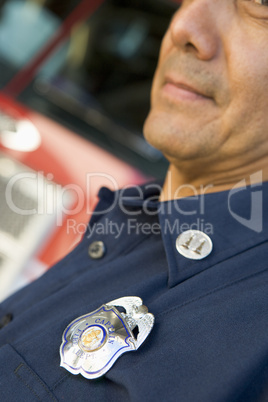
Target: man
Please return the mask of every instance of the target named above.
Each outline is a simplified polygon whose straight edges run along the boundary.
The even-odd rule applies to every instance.
[[[150,143],[161,150],[170,161],[170,167],[162,191],[152,184],[113,193],[107,189],[100,190],[100,200],[84,239],[72,253],[40,279],[4,302],[0,308],[3,328],[0,332],[0,393],[5,401],[31,400],[128,401],[268,401],[267,270],[268,221],[265,207],[268,200],[267,172],[268,164],[268,100],[266,87],[268,83],[268,4],[266,0],[185,0],[174,16],[164,39],[152,89],[152,107],[145,124],[145,135]],[[120,356],[123,348],[130,349],[139,346],[138,351]],[[115,345],[114,336],[121,346],[109,353]],[[129,332],[137,325],[139,336]],[[114,319],[113,323],[107,319],[107,313]],[[120,338],[120,331],[128,336]]]

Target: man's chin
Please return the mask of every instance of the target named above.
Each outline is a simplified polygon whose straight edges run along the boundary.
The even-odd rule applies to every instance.
[[[162,129],[162,133],[159,125],[157,122],[157,118],[154,117],[152,112],[150,112],[146,119],[144,123],[143,130],[144,136],[147,142],[155,148],[162,152],[163,152],[163,144],[165,140],[165,134]]]
[[[195,147],[188,138],[188,134],[181,129],[178,129],[179,125],[177,123],[173,122],[171,117],[168,118],[160,112],[153,112],[151,111],[145,121],[143,129],[145,140],[146,138],[147,142],[164,154],[164,155],[168,160],[175,158],[185,158],[191,157]]]

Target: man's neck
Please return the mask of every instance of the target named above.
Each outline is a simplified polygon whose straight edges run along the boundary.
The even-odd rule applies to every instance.
[[[260,183],[264,181],[268,181],[268,168],[262,169],[257,165],[249,169],[239,171],[228,174],[229,173],[218,175],[210,175],[208,174],[204,177],[196,175],[191,177],[182,173],[182,171],[177,168],[172,164],[169,167],[160,196],[160,201],[165,201],[182,198],[224,191],[232,189],[234,187],[240,187],[246,185],[251,185],[255,183]]]

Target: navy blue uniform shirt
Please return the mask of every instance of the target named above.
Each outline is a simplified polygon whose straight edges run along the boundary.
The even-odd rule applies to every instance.
[[[225,402],[268,401],[268,319],[267,315],[268,221],[267,211],[268,197],[268,184],[258,186],[231,193],[227,191],[162,203],[156,202],[159,193],[154,185],[144,187],[142,196],[136,188],[129,189],[120,200],[120,193],[102,189],[97,210],[99,214],[92,217],[87,233],[76,249],[38,280],[7,299],[0,306],[0,395],[1,401],[142,401]],[[139,296],[155,318],[154,328],[138,351],[124,354],[102,378],[89,380],[79,375],[73,375],[60,366],[59,350],[63,331],[72,320],[96,309],[104,303],[123,296]],[[178,235],[188,229],[197,229],[207,233],[213,242],[213,249],[210,255],[198,261],[187,258],[178,253],[175,245]],[[102,259],[90,259],[88,248],[95,240],[105,243],[106,252]],[[259,210],[263,201],[263,211]]]

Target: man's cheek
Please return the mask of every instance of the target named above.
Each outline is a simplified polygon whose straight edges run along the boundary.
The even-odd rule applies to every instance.
[[[169,52],[171,51],[172,47],[172,40],[169,32],[167,32],[164,37],[162,41],[160,49],[159,58],[158,64],[161,64]]]

